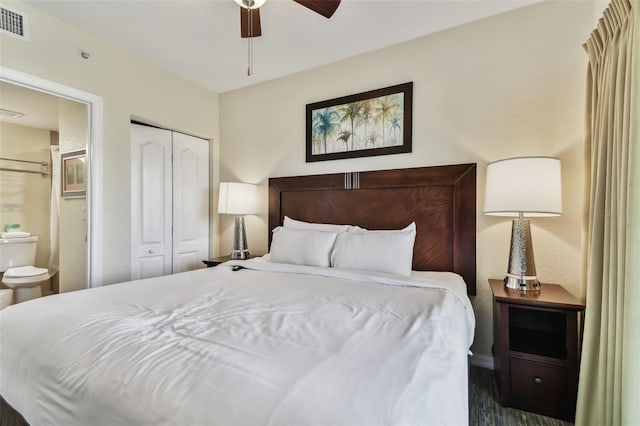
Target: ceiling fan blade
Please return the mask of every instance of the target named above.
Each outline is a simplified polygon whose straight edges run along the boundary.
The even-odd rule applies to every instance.
[[[341,0],[293,0],[297,3],[329,19],[334,13],[340,4]]]
[[[261,36],[261,30],[260,15],[259,8],[253,9],[249,9],[242,7],[240,9],[241,35],[242,38],[257,37]],[[250,32],[249,23],[250,18],[252,24]]]

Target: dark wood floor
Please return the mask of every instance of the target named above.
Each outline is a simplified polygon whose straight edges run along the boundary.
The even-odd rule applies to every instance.
[[[470,396],[469,411],[470,409],[469,422],[470,426],[487,426],[491,425],[502,426],[569,426],[573,424],[565,421],[515,409],[502,407],[499,401],[497,385],[492,371],[487,369],[471,366],[470,373]]]

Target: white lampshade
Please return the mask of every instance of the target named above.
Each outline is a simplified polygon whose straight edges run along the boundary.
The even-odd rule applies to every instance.
[[[246,183],[228,182],[221,182],[219,190],[219,194],[218,213],[225,214],[244,215],[257,213],[256,207],[257,189],[256,185]]]
[[[267,0],[252,0],[254,1],[248,0],[234,0],[238,5],[244,8],[251,9],[256,9],[262,6],[266,1]]]
[[[558,159],[547,157],[520,157],[501,160],[490,163],[487,167],[485,195],[484,202],[484,213],[488,215],[503,216],[517,216],[522,213],[526,216],[533,217],[556,216],[562,213],[561,163]]]

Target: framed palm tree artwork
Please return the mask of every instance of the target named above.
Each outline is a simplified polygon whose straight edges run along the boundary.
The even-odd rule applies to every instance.
[[[306,161],[310,162],[372,156],[412,152],[412,96],[413,82],[406,83],[306,105]]]

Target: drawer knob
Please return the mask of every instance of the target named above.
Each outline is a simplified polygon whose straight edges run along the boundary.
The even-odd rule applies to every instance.
[[[536,375],[533,379],[533,382],[538,385],[541,385],[543,382],[542,378],[537,376]]]

